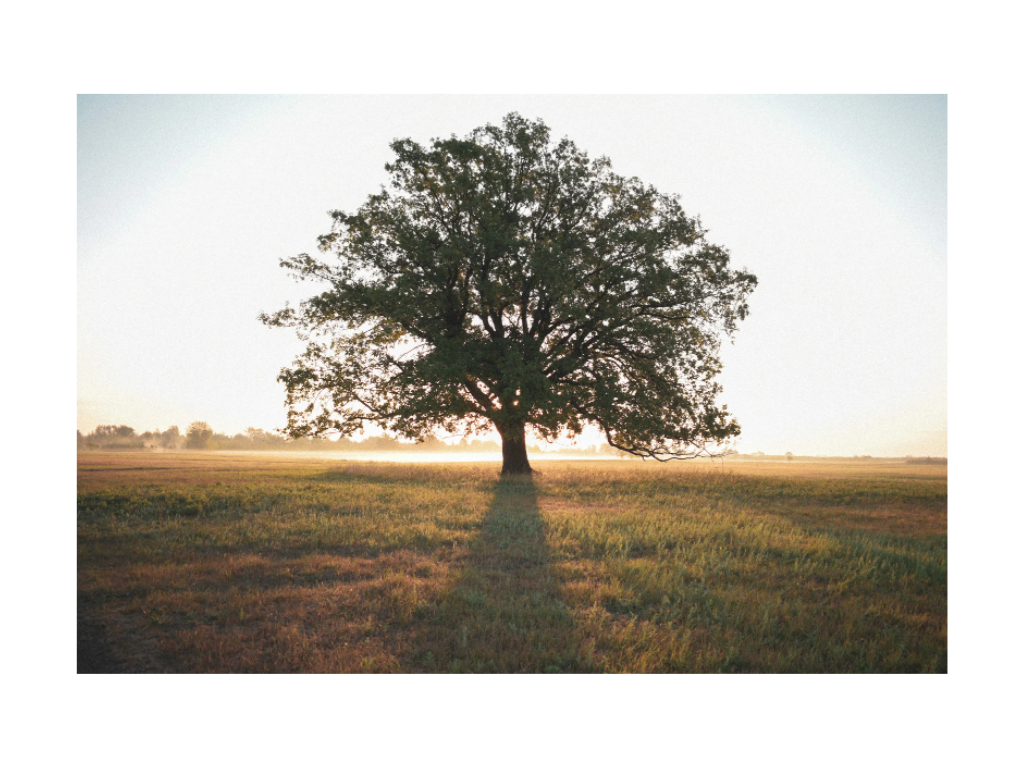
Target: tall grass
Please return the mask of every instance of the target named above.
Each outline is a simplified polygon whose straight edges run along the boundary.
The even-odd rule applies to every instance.
[[[318,461],[85,454],[79,460],[78,541],[80,671],[315,672],[946,672],[946,467],[801,465],[726,467],[572,462],[546,464],[534,481],[500,482],[494,465],[392,465]]]

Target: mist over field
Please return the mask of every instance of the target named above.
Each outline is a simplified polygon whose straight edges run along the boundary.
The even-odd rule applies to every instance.
[[[169,452],[185,450],[220,451],[251,451],[312,457],[338,453],[352,460],[365,456],[367,460],[430,461],[476,461],[501,460],[501,444],[485,438],[464,438],[456,442],[446,442],[430,435],[418,442],[397,440],[386,436],[364,436],[358,440],[343,438],[333,440],[313,438],[290,440],[279,434],[253,428],[232,436],[216,432],[205,422],[193,422],[183,434],[175,425],[163,431],[156,429],[139,433],[128,425],[101,425],[88,434],[77,433],[78,451],[128,451]],[[566,443],[530,446],[530,452],[541,458],[621,458],[625,455],[605,444],[585,446]]]
[[[204,426],[182,434],[176,427],[140,432],[126,425],[102,425],[87,435],[78,434],[78,451],[136,451],[152,453],[173,453],[187,450],[212,452],[246,453],[284,458],[409,463],[480,462],[499,462],[502,458],[500,443],[484,439],[465,439],[458,443],[446,443],[434,438],[419,442],[401,442],[388,437],[374,436],[361,440],[341,439],[287,440],[283,436],[254,429],[231,436],[216,432]],[[779,455],[768,455],[763,453],[743,454],[728,449],[722,456],[697,458],[698,463],[714,462],[761,461],[837,462],[849,461],[904,461],[910,463],[946,463],[945,457],[884,457],[860,456],[847,457],[797,456],[790,452]],[[586,446],[563,444],[531,444],[529,450],[531,458],[543,461],[566,460],[633,460],[637,458],[616,450],[606,444]],[[194,421],[193,426],[206,424]]]

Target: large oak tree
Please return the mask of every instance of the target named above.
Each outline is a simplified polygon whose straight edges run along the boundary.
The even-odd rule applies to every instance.
[[[637,179],[615,175],[607,158],[592,158],[567,139],[554,143],[545,124],[509,114],[499,126],[486,125],[461,138],[433,139],[427,147],[405,138],[391,143],[396,159],[385,166],[392,182],[353,213],[334,211],[331,232],[319,238],[320,251],[333,257],[329,262],[304,254],[281,261],[296,277],[326,284],[325,291],[295,307],[260,316],[267,325],[295,327],[308,347],[278,378],[286,385],[289,435],[351,434],[369,422],[406,437],[421,437],[436,428],[480,432],[493,426],[503,439],[503,474],[530,473],[525,437],[527,426],[544,438],[578,434],[587,423],[598,425],[611,445],[634,455],[665,460],[711,453],[739,432],[739,426],[717,402],[720,343],[748,313],[746,300],[757,279],[745,271],[731,269],[728,250],[708,242],[698,219],[685,214],[677,196],[663,194]]]

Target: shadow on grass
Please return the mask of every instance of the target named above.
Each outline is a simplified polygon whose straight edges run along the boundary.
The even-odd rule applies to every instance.
[[[454,672],[553,672],[580,671],[572,620],[551,570],[551,557],[545,541],[544,523],[539,511],[536,487],[530,478],[499,481],[492,503],[482,519],[480,534],[470,543],[460,575],[450,591],[434,606],[425,609],[423,637],[417,642],[413,665],[417,671]]]
[[[123,665],[120,658],[116,654],[107,636],[106,630],[102,623],[83,615],[81,607],[79,606],[77,624],[77,674],[114,673],[123,671]]]

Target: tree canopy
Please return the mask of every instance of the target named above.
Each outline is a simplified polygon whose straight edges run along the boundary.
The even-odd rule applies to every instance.
[[[352,214],[333,210],[331,231],[319,238],[319,249],[330,261],[303,254],[281,261],[297,278],[325,283],[325,290],[299,306],[260,316],[267,325],[295,327],[308,347],[278,378],[286,385],[289,435],[351,434],[370,422],[405,437],[421,437],[436,428],[477,432],[494,427],[503,439],[504,473],[530,472],[524,437],[526,425],[544,438],[579,434],[587,423],[598,425],[610,445],[634,455],[665,460],[708,454],[739,433],[739,425],[717,401],[720,343],[748,313],[747,296],[757,283],[752,273],[731,269],[728,250],[708,242],[699,220],[684,213],[678,197],[614,173],[608,158],[591,158],[567,138],[553,143],[547,125],[512,114],[463,138],[433,139],[427,147],[405,138],[390,144],[396,158],[385,166],[391,182]]]
[[[186,447],[192,449],[204,449],[208,448],[214,433],[207,423],[202,421],[197,421],[190,424],[186,432]]]

